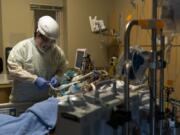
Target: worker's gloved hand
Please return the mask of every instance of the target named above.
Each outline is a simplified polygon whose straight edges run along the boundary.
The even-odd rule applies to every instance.
[[[49,86],[49,80],[48,82],[45,78],[41,77],[38,77],[35,81],[35,85],[40,89],[47,89]]]
[[[56,77],[52,77],[50,81],[50,84],[54,87],[56,87],[60,85],[58,79],[57,81]]]

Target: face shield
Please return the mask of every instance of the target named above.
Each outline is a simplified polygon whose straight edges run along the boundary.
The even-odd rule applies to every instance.
[[[36,45],[39,51],[43,53],[47,52],[49,50],[54,47],[56,40],[52,39],[50,39],[41,34],[42,33],[37,32],[36,37],[35,36]]]
[[[36,43],[39,50],[44,53],[45,52],[46,52],[54,46],[56,40],[59,36],[59,26],[57,22],[52,17],[48,16],[41,16],[43,17],[39,18],[37,30],[36,33],[37,31],[36,39]]]

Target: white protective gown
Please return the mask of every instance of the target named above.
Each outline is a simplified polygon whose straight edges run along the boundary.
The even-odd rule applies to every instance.
[[[8,68],[10,75],[14,81],[13,82],[13,86],[12,91],[10,97],[10,101],[13,102],[37,102],[48,98],[48,89],[44,90],[45,89],[41,90],[37,88],[34,83],[38,76],[39,77],[43,77],[48,80],[50,80],[55,74],[57,77],[62,75],[66,66],[66,60],[63,51],[56,45],[55,45],[45,53],[40,52],[36,46],[35,43],[34,38],[30,38],[20,42],[16,45],[13,48],[9,55],[8,60]]]

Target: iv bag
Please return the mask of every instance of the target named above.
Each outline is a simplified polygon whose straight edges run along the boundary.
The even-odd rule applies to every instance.
[[[149,65],[149,61],[151,53],[147,51],[145,51],[141,48],[140,47],[136,47],[132,48],[131,46],[129,56],[129,60],[131,61],[132,65],[130,68],[129,75],[128,75],[131,82],[131,84],[137,84],[144,83],[146,79],[146,77],[145,73]],[[119,59],[117,66],[116,73],[117,71],[117,76],[124,76],[125,70],[124,66],[125,62],[124,58],[124,54],[123,52]]]

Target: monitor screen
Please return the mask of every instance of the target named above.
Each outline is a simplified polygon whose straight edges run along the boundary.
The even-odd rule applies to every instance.
[[[86,49],[77,49],[76,52],[75,63],[74,68],[76,69],[80,69],[82,64],[83,56],[87,55],[86,54]]]

